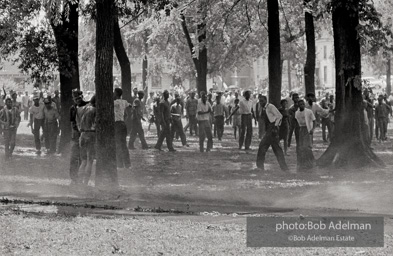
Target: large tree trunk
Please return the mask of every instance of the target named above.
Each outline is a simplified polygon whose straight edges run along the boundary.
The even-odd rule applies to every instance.
[[[79,1],[74,2],[68,2],[69,8],[69,12],[62,15],[62,21],[59,23],[53,20],[50,21],[54,34],[56,43],[59,62],[61,103],[60,116],[61,116],[60,125],[61,134],[59,146],[59,152],[62,152],[69,143],[71,139],[70,110],[73,103],[72,96],[72,89],[80,89],[78,55],[78,9]]]
[[[277,107],[280,105],[281,95],[281,84],[282,80],[281,65],[281,57],[280,34],[279,9],[278,0],[267,0],[268,18],[268,25],[269,47],[268,63],[269,81],[269,102]]]
[[[118,18],[116,18],[114,22],[114,47],[117,58],[118,59],[121,70],[121,85],[123,92],[122,98],[130,102],[132,97],[131,92],[132,94],[131,69],[131,65],[124,46],[120,30]]]
[[[367,142],[364,129],[364,117],[362,104],[361,75],[361,61],[360,44],[357,30],[359,23],[359,0],[355,0],[350,3],[343,4],[338,0],[332,0],[333,11],[332,14],[334,38],[336,77],[336,103],[335,126],[334,137],[330,145],[326,151],[317,162],[319,166],[328,167],[326,166],[338,167],[350,167],[357,168],[371,165],[376,166],[382,166],[383,162],[374,154]]]
[[[306,94],[309,93],[315,93],[315,73],[316,57],[315,34],[314,19],[312,13],[307,11],[307,6],[311,0],[303,0],[306,7],[305,16],[305,29],[307,49],[307,53],[306,62],[304,68],[304,72],[305,90]]]
[[[96,20],[96,58],[95,73],[96,95],[96,109],[97,113],[96,120],[97,150],[96,179],[96,186],[101,187],[117,187],[118,183],[116,161],[115,133],[114,130],[114,113],[113,90],[113,59],[114,37],[114,0],[96,0],[97,19]]]
[[[386,81],[386,91],[387,95],[390,95],[391,93],[391,57],[389,53],[388,58],[387,64]]]
[[[292,81],[291,76],[291,62],[288,58],[287,63],[287,67],[288,71],[287,69],[288,81],[288,91],[291,91],[292,89],[292,84],[291,86]]]

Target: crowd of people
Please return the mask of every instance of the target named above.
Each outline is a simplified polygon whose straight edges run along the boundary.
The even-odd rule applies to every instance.
[[[308,93],[303,97],[294,91],[282,99],[278,108],[269,102],[266,96],[249,90],[239,91],[203,91],[198,94],[194,91],[174,90],[170,93],[167,89],[161,93],[151,92],[147,98],[144,92],[134,88],[130,102],[122,98],[122,89],[116,87],[113,94],[114,105],[116,156],[117,168],[130,168],[131,164],[129,150],[135,150],[134,142],[138,136],[143,150],[150,148],[146,141],[142,121],[148,122],[148,132],[152,125],[156,125],[157,141],[154,148],[161,151],[165,139],[168,151],[175,152],[173,140],[179,137],[183,146],[188,147],[186,132],[189,129],[189,136],[199,136],[199,152],[210,152],[213,147],[213,136],[220,142],[223,138],[225,125],[233,127],[234,138],[238,140],[238,150],[251,150],[253,126],[258,126],[259,147],[257,152],[256,167],[263,170],[267,151],[271,147],[282,170],[287,172],[288,168],[285,158],[292,143],[293,133],[295,138],[298,170],[304,171],[314,167],[315,161],[312,150],[314,129],[320,125],[322,129],[322,140],[327,143],[333,140],[335,124],[335,100],[333,95],[327,95],[318,101],[314,93]],[[7,95],[3,87],[4,95],[0,100],[5,104],[0,106],[0,115],[1,131],[4,137],[5,151],[5,158],[9,159],[12,155],[15,145],[16,132],[21,121],[20,112],[24,111],[24,120],[28,120],[33,134],[37,154],[41,155],[41,144],[43,140],[48,154],[54,154],[56,150],[56,142],[59,134],[60,98],[58,90],[53,95],[36,90],[30,98],[27,93],[18,99],[18,94],[12,91]],[[72,141],[70,163],[70,173],[72,184],[88,184],[95,155],[95,126],[96,114],[94,93],[87,93],[84,98],[83,92],[75,89],[72,94],[74,104],[70,110],[70,119],[72,130]],[[392,114],[391,99],[384,95],[379,95],[377,104],[369,91],[365,89],[363,105],[365,137],[370,144],[374,134],[379,141],[387,141],[387,125]],[[183,127],[182,117],[185,117],[188,123]]]

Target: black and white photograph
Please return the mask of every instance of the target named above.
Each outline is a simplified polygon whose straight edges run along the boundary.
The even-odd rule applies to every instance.
[[[252,255],[393,256],[393,20],[393,1],[387,0],[0,0],[0,255],[66,256],[71,255]]]

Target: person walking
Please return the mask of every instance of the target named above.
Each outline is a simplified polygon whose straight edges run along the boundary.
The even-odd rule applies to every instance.
[[[192,136],[194,131],[196,136],[198,136],[198,128],[196,114],[197,116],[197,109],[198,101],[199,100],[195,99],[195,92],[191,92],[190,94],[190,98],[186,101],[186,117],[188,118],[189,122],[190,135]],[[185,126],[185,130],[187,129]]]
[[[94,94],[90,100],[90,104],[83,107],[85,110],[80,122],[79,127],[81,134],[79,139],[80,149],[81,164],[79,168],[78,178],[80,183],[87,186],[90,179],[92,170],[93,162],[95,157],[96,137],[95,129],[96,123],[96,98]]]
[[[182,119],[182,112],[181,99],[179,95],[177,95],[175,99],[175,103],[171,105],[172,124],[171,131],[171,139],[173,140],[176,132],[180,137],[182,142],[183,147],[184,146],[188,146],[185,133],[184,132],[181,117]]]
[[[243,142],[245,146],[245,150],[249,150],[250,148],[252,137],[252,126],[253,112],[252,107],[253,103],[250,99],[250,90],[249,92],[248,90],[244,92],[244,99],[240,101],[239,106],[239,111],[241,115],[241,126],[239,140],[239,149],[242,149],[243,144]]]
[[[73,89],[72,94],[74,105],[70,109],[70,120],[72,129],[71,138],[71,146],[70,167],[70,171],[71,185],[75,185],[79,183],[78,173],[81,162],[80,155],[80,147],[79,143],[80,133],[77,122],[77,109],[84,107],[87,103],[83,99],[83,93],[77,89]]]
[[[288,147],[292,146],[291,145],[293,132],[294,134],[295,132],[295,140],[297,145],[298,143],[299,133],[299,129],[297,121],[295,117],[295,114],[298,109],[299,94],[297,93],[292,93],[292,101],[294,102],[292,106],[290,107],[288,111],[289,115],[289,123],[290,125],[288,137]]]
[[[126,115],[126,109],[131,106],[127,101],[122,99],[122,95],[123,91],[119,88],[115,88],[114,93],[114,103],[115,125],[115,134],[116,152],[117,168],[130,168],[131,163],[130,162],[130,157],[129,152],[127,146],[127,128],[125,123]]]
[[[132,125],[129,142],[128,147],[128,148],[132,150],[135,149],[134,144],[136,138],[138,135],[142,145],[142,149],[147,149],[149,148],[146,142],[145,138],[141,120],[146,121],[143,116],[143,108],[144,110],[142,99],[143,101],[144,96],[144,92],[142,91],[138,91],[138,98],[135,99],[133,103],[132,115],[131,120],[132,118]]]
[[[7,98],[5,102],[5,107],[0,110],[0,124],[2,127],[4,139],[5,153],[5,160],[8,161],[12,156],[15,147],[16,139],[17,128],[18,128],[21,120],[20,113],[19,109],[15,106],[14,107],[11,98]]]
[[[237,130],[238,132],[240,137],[241,121],[241,115],[239,112],[239,99],[235,99],[234,106],[231,111],[233,111],[232,112],[226,121],[229,122],[227,121],[233,120],[232,122],[232,126],[234,130],[234,138],[236,139]]]
[[[316,126],[316,119],[314,115],[312,110],[306,108],[305,102],[303,100],[299,100],[299,108],[296,114],[296,119],[299,125],[299,145],[297,148],[297,167],[299,171],[307,170],[313,168],[315,164],[315,161],[312,150],[312,137],[314,130]]]
[[[58,124],[59,114],[57,110],[52,105],[52,103],[50,99],[47,98],[43,100],[45,105],[44,110],[44,127],[45,146],[47,150],[47,154],[52,154],[56,153],[56,143],[58,132]]]
[[[258,102],[256,103],[255,110],[255,118],[257,122],[258,126],[258,131],[259,139],[262,139],[264,136],[266,132],[266,123],[265,125],[264,120],[262,117],[262,112],[263,110],[261,96],[262,98],[262,94],[259,94],[258,97]]]
[[[211,125],[211,115],[212,109],[211,104],[207,101],[207,97],[206,92],[202,91],[200,93],[201,100],[198,100],[197,111],[197,115],[199,131],[199,136],[200,152],[204,152],[204,143],[206,136],[207,138],[207,143],[206,152],[208,152],[212,149],[213,145],[213,139]]]
[[[262,105],[263,109],[262,112],[262,116],[266,125],[266,132],[259,145],[257,156],[256,165],[258,169],[264,170],[264,165],[266,153],[270,146],[271,146],[280,166],[282,171],[287,171],[288,169],[282,149],[279,144],[279,126],[282,120],[282,115],[274,105],[267,103],[267,99],[266,96],[262,96]]]
[[[321,117],[322,131],[322,138],[324,142],[328,142],[328,140],[331,141],[332,132],[331,129],[330,120],[331,116],[330,115],[326,117]],[[328,105],[325,99],[322,99],[321,103],[321,107],[324,109],[329,109]],[[326,136],[326,128],[328,132],[328,136]]]
[[[378,104],[375,109],[375,118],[378,124],[379,134],[379,141],[383,141],[387,140],[387,135],[386,137],[387,132],[387,128],[389,117],[389,106],[385,103],[383,101],[383,96],[381,95],[379,95],[378,100]]]
[[[279,127],[279,139],[280,141],[283,140],[284,149],[284,153],[287,157],[288,142],[289,124],[289,111],[287,107],[287,101],[286,99],[282,99],[280,103],[281,107],[279,109],[280,114],[282,115],[282,119],[281,124]]]
[[[36,95],[32,98],[34,103],[29,109],[30,115],[30,120],[28,124],[28,128],[30,125],[33,135],[34,135],[34,139],[36,150],[36,154],[39,155],[41,154],[41,145],[40,134],[40,130],[42,130],[43,135],[44,133],[44,104],[40,104],[39,101],[39,97],[40,96]]]
[[[215,125],[216,128],[217,126],[217,135],[219,142],[220,140],[221,142],[224,131],[225,117],[228,117],[228,111],[225,105],[221,103],[221,95],[217,95],[216,97],[216,101],[213,106],[212,108],[214,117]]]
[[[160,103],[159,106],[159,111],[161,126],[162,130],[160,134],[157,142],[154,148],[161,151],[162,144],[164,140],[165,139],[166,139],[167,147],[170,152],[174,152],[176,151],[173,147],[171,133],[170,131],[171,119],[170,104],[168,100],[169,98],[169,93],[166,89],[163,93],[163,98]]]
[[[25,95],[22,96],[22,105],[24,113],[24,120],[27,121],[29,117],[30,98],[29,97],[28,93],[26,90]]]

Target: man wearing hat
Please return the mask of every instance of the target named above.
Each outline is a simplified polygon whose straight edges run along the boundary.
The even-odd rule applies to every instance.
[[[142,145],[142,149],[147,149],[149,148],[146,142],[142,125],[141,120],[145,120],[143,117],[143,113],[144,107],[142,101],[144,97],[144,92],[142,91],[138,91],[138,98],[135,99],[133,103],[132,115],[131,120],[132,118],[132,125],[129,142],[128,148],[131,149],[135,149],[134,144],[137,135],[138,135]]]
[[[80,154],[80,148],[79,144],[80,132],[78,128],[77,121],[77,112],[78,108],[85,106],[87,103],[83,99],[81,90],[74,89],[72,93],[74,104],[70,109],[70,119],[72,130],[72,142],[70,162],[70,172],[71,184],[73,185],[78,183],[78,171],[81,163]]]
[[[45,145],[48,154],[54,154],[56,151],[56,143],[58,132],[58,124],[59,114],[57,110],[52,106],[52,102],[50,98],[45,98],[44,101],[45,106],[44,111],[44,124],[45,130],[44,134],[45,140]]]
[[[39,103],[39,94],[38,96],[37,94],[33,96],[33,104],[30,108],[29,110],[30,116],[30,120],[28,124],[28,128],[30,125],[33,134],[34,136],[34,140],[36,148],[36,154],[39,155],[41,154],[41,148],[40,131],[41,128],[43,134],[44,132],[44,105]]]

